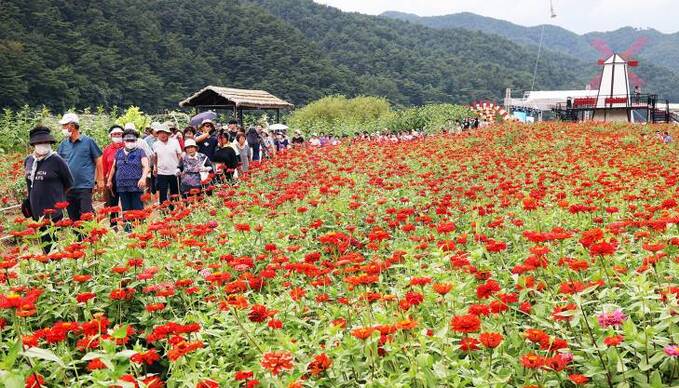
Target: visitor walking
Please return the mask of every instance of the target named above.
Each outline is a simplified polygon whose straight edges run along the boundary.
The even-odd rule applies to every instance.
[[[141,197],[146,188],[149,171],[149,160],[144,151],[138,145],[139,136],[136,130],[126,130],[123,135],[124,147],[117,151],[115,157],[112,167],[112,172],[107,181],[107,187],[111,190],[114,186],[116,190],[116,194],[120,199],[121,207],[123,212],[134,210],[142,210],[144,206]],[[129,232],[131,227],[129,223],[125,225],[125,229]]]
[[[70,218],[74,221],[80,220],[83,214],[95,212],[92,205],[93,190],[96,188],[103,191],[105,182],[103,173],[102,152],[93,139],[80,133],[79,118],[75,113],[66,113],[59,122],[62,126],[62,131],[65,138],[60,144],[57,151],[60,156],[67,162],[73,178],[73,185],[66,195],[69,203],[67,210]]]
[[[25,159],[24,166],[27,188],[27,199],[21,207],[25,216],[37,221],[44,216],[53,222],[57,222],[63,218],[63,211],[57,208],[57,203],[64,203],[66,199],[66,194],[73,184],[73,178],[65,160],[52,150],[52,146],[56,141],[48,127],[38,126],[29,131],[29,142],[34,151]],[[56,240],[51,230],[46,225],[40,228],[43,253],[48,254],[51,250],[53,244]]]
[[[228,138],[229,142],[232,142],[236,140],[236,137],[239,131],[238,125],[238,121],[234,119],[233,119],[228,122],[227,128],[228,130]]]
[[[179,168],[181,172],[181,191],[184,198],[190,194],[200,192],[202,188],[202,183],[208,180],[210,171],[212,171],[212,165],[210,160],[205,154],[198,152],[198,146],[195,141],[188,138],[185,142],[184,155],[181,156]]]
[[[275,149],[274,140],[271,134],[266,131],[262,131],[262,138],[260,150],[262,154],[261,159],[269,158],[268,159],[275,157]]]
[[[238,153],[240,165],[239,165],[241,173],[247,173],[249,169],[249,146],[245,134],[239,133],[236,138],[236,140],[234,143],[236,150]]]
[[[233,143],[229,142],[229,134],[225,132],[220,132],[218,135],[218,146],[215,152],[213,161],[215,164],[215,173],[218,181],[233,182],[234,178],[234,173],[239,165],[239,154],[237,150],[237,146]]]
[[[663,142],[663,143],[668,144],[672,142],[673,140],[673,139],[669,132],[665,131],[662,138]]]
[[[299,130],[295,130],[293,138],[292,137],[292,142],[293,146],[298,145],[303,145],[305,141],[304,138]]]
[[[254,161],[260,161],[260,152],[261,134],[262,129],[260,125],[256,127],[250,127],[246,134],[246,138],[249,148],[248,152],[249,160]]]
[[[156,122],[152,124],[154,131],[157,135],[157,139],[153,145],[153,170],[156,181],[156,188],[159,193],[159,202],[162,204],[174,196],[178,196],[179,192],[178,169],[182,151],[176,139],[170,139],[171,132],[167,126],[160,123]]]
[[[112,176],[112,168],[117,151],[124,147],[123,140],[123,128],[118,125],[113,125],[109,130],[109,137],[111,141],[103,150],[102,161],[104,179],[107,183]],[[117,194],[114,180],[114,186],[104,191],[104,199],[106,207],[115,207],[119,205],[119,198]],[[116,223],[115,219],[119,216],[117,212],[111,212],[109,217],[110,219],[110,226],[115,227]]]
[[[211,119],[206,119],[202,121],[195,135],[195,141],[198,146],[198,152],[199,152],[205,155],[211,160],[213,159],[215,150],[217,146],[217,132],[215,128],[215,124]]]

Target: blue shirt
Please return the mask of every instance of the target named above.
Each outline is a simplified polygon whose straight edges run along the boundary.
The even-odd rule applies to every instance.
[[[73,189],[90,189],[94,188],[95,182],[96,160],[103,154],[92,138],[81,134],[75,142],[71,142],[70,138],[62,141],[59,146],[57,152],[67,163],[72,174],[73,178]]]

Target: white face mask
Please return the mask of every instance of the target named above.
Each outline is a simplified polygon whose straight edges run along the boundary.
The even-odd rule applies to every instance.
[[[51,150],[51,145],[49,144],[36,144],[34,150],[35,154],[39,156],[43,156],[48,154]]]
[[[123,141],[122,137],[113,137],[111,138],[113,143],[121,143]]]
[[[62,129],[62,133],[64,136],[65,137],[70,137],[71,134],[69,129]]]
[[[125,142],[125,148],[128,150],[133,150],[138,147],[136,141],[134,142]]]

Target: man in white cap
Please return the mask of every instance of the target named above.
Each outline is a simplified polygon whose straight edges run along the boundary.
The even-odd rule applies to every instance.
[[[168,200],[168,189],[171,195],[179,195],[179,164],[182,152],[178,140],[170,138],[171,134],[171,130],[164,124],[156,122],[150,124],[157,135],[157,139],[153,144],[153,171],[156,178],[156,188],[159,193],[159,200],[161,204]]]
[[[73,113],[66,113],[59,122],[62,127],[64,139],[60,144],[57,151],[60,156],[66,161],[73,176],[73,185],[67,194],[67,200],[69,204],[67,210],[70,218],[74,221],[80,220],[82,214],[94,212],[92,201],[93,190],[96,183],[96,189],[100,191],[104,189],[104,177],[103,173],[102,152],[93,139],[79,133],[79,117]]]

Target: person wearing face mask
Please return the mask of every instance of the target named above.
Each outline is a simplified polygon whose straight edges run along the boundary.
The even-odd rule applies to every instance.
[[[76,221],[80,220],[82,214],[95,212],[92,205],[93,190],[96,185],[97,190],[103,190],[105,182],[103,172],[102,152],[93,139],[80,133],[79,128],[79,117],[73,113],[66,113],[59,122],[62,126],[62,131],[64,135],[64,139],[60,144],[57,151],[60,156],[66,161],[73,176],[73,187],[68,193],[67,199],[69,203],[67,210],[71,220]]]
[[[193,139],[186,139],[184,148],[185,152],[180,161],[179,167],[181,172],[181,191],[183,196],[186,197],[193,192],[199,192],[202,188],[202,182],[207,181],[209,174],[212,170],[212,165],[208,157],[198,151],[198,146]]]
[[[143,204],[141,197],[146,187],[146,179],[149,173],[149,161],[143,149],[138,146],[138,140],[139,136],[137,132],[133,130],[126,130],[123,135],[124,147],[118,150],[116,153],[114,162],[112,166],[112,173],[108,179],[107,186],[110,189],[114,187],[114,179],[117,193],[120,199],[121,205],[123,212],[131,210],[143,210]],[[125,229],[129,231],[129,223]]]
[[[55,203],[66,201],[66,194],[73,185],[73,178],[66,162],[56,153],[52,150],[52,146],[56,141],[49,128],[42,126],[37,126],[30,131],[30,144],[33,148],[33,153],[26,158],[24,163],[27,188],[28,193],[26,207],[26,215],[37,221],[43,216],[55,223],[63,218],[63,211],[55,209]],[[43,252],[48,255],[55,240],[53,235],[44,225],[41,229],[41,239],[43,243]]]
[[[179,180],[178,176],[179,170],[179,162],[182,152],[177,140],[170,138],[171,133],[165,124],[154,122],[152,126],[157,134],[157,139],[153,145],[153,172],[156,179],[156,188],[159,193],[159,202],[162,204],[168,200],[168,191],[170,196],[179,195]],[[174,207],[170,206],[171,210]]]
[[[115,159],[115,154],[124,146],[123,141],[123,133],[124,131],[122,127],[118,125],[114,125],[109,130],[109,136],[111,143],[104,148],[102,157],[103,171],[105,180],[108,181],[111,174],[111,168]],[[104,194],[105,206],[108,207],[114,207],[119,205],[119,198],[116,193],[115,184],[111,189],[105,190]],[[118,217],[117,213],[110,213],[110,224],[113,228],[116,224],[115,219]]]

